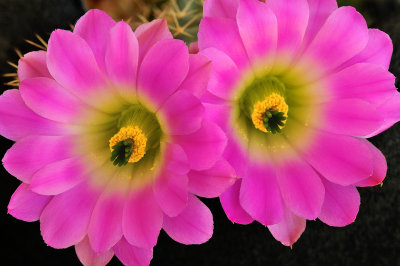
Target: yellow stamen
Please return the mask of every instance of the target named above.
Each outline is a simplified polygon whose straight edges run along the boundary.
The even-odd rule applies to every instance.
[[[145,155],[146,151],[146,147],[147,139],[143,132],[142,131],[138,126],[130,126],[126,127],[122,127],[119,132],[112,137],[109,141],[109,145],[111,153],[113,151],[113,147],[118,143],[125,140],[131,140],[133,144],[133,150],[131,155],[128,161],[132,163],[137,162]]]
[[[256,128],[264,132],[268,132],[269,131],[265,128],[264,121],[264,116],[266,112],[272,110],[276,110],[284,113],[287,118],[288,109],[288,105],[286,103],[284,98],[280,95],[276,93],[272,93],[262,101],[259,101],[254,104],[253,109],[252,116],[251,114],[252,121],[255,127]],[[283,128],[283,125],[278,127]],[[287,121],[283,121],[284,124]]]

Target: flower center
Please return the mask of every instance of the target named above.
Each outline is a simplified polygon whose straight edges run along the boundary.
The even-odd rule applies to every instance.
[[[281,131],[285,124],[287,119],[288,107],[283,97],[277,93],[272,93],[262,101],[258,101],[254,104],[253,109],[251,116],[252,121],[255,127],[256,128],[264,132],[270,132],[274,134]]]
[[[129,162],[130,163],[134,163],[140,161],[146,153],[146,149],[147,139],[141,129],[137,126],[130,126],[126,127],[122,127],[119,132],[112,137],[109,141],[109,145],[111,153],[111,160],[114,165],[121,166],[125,165]]]

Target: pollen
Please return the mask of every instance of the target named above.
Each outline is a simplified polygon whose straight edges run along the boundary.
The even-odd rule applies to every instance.
[[[252,115],[251,116],[254,127],[264,132],[270,132],[274,133],[284,127],[286,120],[289,108],[285,101],[283,97],[277,93],[272,93],[263,100],[264,101],[259,101],[254,104],[253,109]]]
[[[122,142],[130,142],[132,145],[130,157],[127,158],[127,162],[134,163],[139,161],[145,155],[146,151],[147,138],[140,128],[137,126],[129,126],[127,127],[122,127],[119,132],[112,137],[109,141],[110,152],[113,152],[116,145]]]

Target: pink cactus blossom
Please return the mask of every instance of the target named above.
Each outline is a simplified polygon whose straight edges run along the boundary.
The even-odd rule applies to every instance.
[[[373,186],[381,184],[386,175],[387,165],[383,154],[366,139],[382,132],[400,120],[400,96],[394,85],[395,78],[388,70],[393,48],[389,36],[377,29],[369,29],[363,17],[352,7],[338,8],[335,0],[269,0],[265,1],[249,0],[205,0],[203,17],[199,31],[199,53],[212,60],[213,68],[207,92],[203,97],[206,107],[205,116],[219,124],[228,136],[228,144],[223,156],[234,168],[239,178],[233,186],[220,197],[224,210],[231,221],[242,224],[248,224],[255,220],[266,226],[277,240],[288,246],[296,242],[306,227],[306,220],[318,219],[331,226],[346,226],[354,221],[359,209],[360,197],[356,187]]]
[[[172,239],[185,244],[199,244],[207,241],[213,233],[212,213],[194,194],[204,197],[217,197],[235,182],[234,169],[220,157],[228,141],[222,130],[213,122],[203,119],[204,107],[198,98],[205,92],[212,65],[203,55],[189,55],[188,48],[182,41],[173,39],[164,20],[158,20],[139,26],[135,32],[124,22],[117,23],[102,11],[92,9],[79,19],[73,31],[56,30],[50,35],[48,50],[28,53],[19,61],[18,74],[21,83],[19,89],[5,91],[0,97],[0,134],[16,142],[3,157],[4,168],[22,182],[12,197],[7,210],[12,216],[25,221],[40,221],[41,233],[46,244],[55,248],[75,247],[77,255],[84,265],[106,265],[115,254],[125,265],[149,265],[153,255],[152,251],[162,228]]]

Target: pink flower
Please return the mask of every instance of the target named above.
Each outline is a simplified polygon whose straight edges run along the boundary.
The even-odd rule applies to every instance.
[[[189,55],[187,46],[181,41],[173,39],[165,21],[157,20],[140,26],[134,33],[125,22],[116,23],[102,11],[92,9],[78,21],[73,32],[58,29],[51,34],[47,52],[39,51],[26,54],[19,62],[18,73],[21,83],[19,90],[9,90],[0,96],[0,134],[16,142],[3,158],[4,167],[13,175],[23,182],[12,197],[7,210],[12,216],[25,221],[39,221],[44,242],[55,248],[65,248],[74,245],[79,258],[84,265],[105,265],[115,255],[126,265],[149,265],[153,250],[161,228],[173,239],[183,244],[201,244],[212,236],[213,224],[211,212],[194,194],[206,197],[217,197],[235,182],[234,171],[228,163],[220,158],[227,141],[224,132],[214,123],[203,119],[204,108],[199,99],[206,89],[211,67],[209,60],[200,55]]]
[[[207,102],[205,116],[217,122],[228,135],[228,144],[223,156],[234,168],[239,178],[235,184],[221,196],[222,205],[229,219],[240,224],[247,224],[255,220],[267,226],[274,237],[285,245],[292,245],[305,230],[306,220],[318,219],[331,226],[346,226],[355,220],[360,204],[360,197],[356,188],[381,184],[386,174],[387,167],[385,157],[366,138],[379,134],[400,120],[400,96],[394,85],[395,78],[388,70],[393,48],[390,38],[384,33],[376,29],[368,29],[364,18],[352,7],[338,8],[335,0],[269,0],[264,3],[256,0],[207,0],[204,5],[204,15],[199,32],[199,52],[213,61],[213,70],[208,89],[203,99]]]

